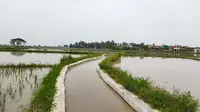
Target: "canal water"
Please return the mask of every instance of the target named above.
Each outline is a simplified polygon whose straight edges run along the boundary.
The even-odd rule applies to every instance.
[[[131,72],[133,77],[142,77],[146,78],[149,77],[152,81],[153,79],[153,84],[155,84],[165,88],[166,89],[172,92],[175,88],[183,92],[191,91],[192,97],[193,95],[196,99],[200,99],[200,91],[199,87],[200,83],[200,68],[199,70],[200,65],[200,61],[196,61],[187,59],[167,58],[154,58],[150,57],[146,58],[134,57],[124,57],[120,60],[122,61],[117,66],[121,67],[124,70],[128,70],[126,71]]]
[[[33,53],[17,52],[0,52],[0,64],[7,64],[11,63],[13,64],[24,63],[28,64],[33,63],[48,64],[52,64],[59,63],[60,59],[64,56],[62,55],[71,55],[73,57],[79,57],[83,55],[69,54],[64,54],[48,53]]]
[[[37,91],[41,84],[43,79],[48,73],[50,70],[50,68],[40,68],[36,69],[30,68],[31,69],[17,68],[0,68],[0,112],[22,112],[28,108],[31,101],[32,95]]]
[[[65,83],[66,87],[66,111],[69,112],[134,112],[132,108],[115,92],[103,82],[103,81],[99,76],[96,70],[98,67],[98,63],[102,60],[96,60],[98,61],[94,61],[83,64],[71,69],[66,75],[66,79]]]

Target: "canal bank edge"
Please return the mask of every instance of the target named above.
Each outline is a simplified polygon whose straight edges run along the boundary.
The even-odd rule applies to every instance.
[[[65,85],[64,80],[65,82],[65,76],[68,70],[68,68],[69,68],[82,63],[88,61],[102,58],[104,55],[101,56],[92,58],[85,59],[71,64],[67,65],[64,67],[63,68],[60,73],[60,74],[56,80],[57,80],[56,85],[56,89],[57,89],[56,93],[54,97],[53,106],[52,104],[51,112],[65,112],[65,102],[66,104],[65,99]]]
[[[139,100],[138,96],[135,95],[127,90],[121,85],[116,83],[113,79],[109,77],[107,73],[103,72],[101,69],[97,69],[98,74],[100,75],[104,82],[108,85],[122,97],[136,112],[161,112],[155,109],[152,109],[150,106],[140,99]]]

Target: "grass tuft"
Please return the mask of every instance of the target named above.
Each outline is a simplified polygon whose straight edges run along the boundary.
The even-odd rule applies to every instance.
[[[46,68],[54,66],[50,64],[38,64],[34,63],[28,64],[23,63],[15,64],[9,63],[11,64],[2,64],[1,63],[0,68]]]

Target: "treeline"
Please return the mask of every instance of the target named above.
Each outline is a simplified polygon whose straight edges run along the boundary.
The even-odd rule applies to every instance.
[[[109,41],[103,42],[104,41],[100,42],[86,42],[84,41],[76,42],[73,44],[71,44],[68,46],[65,47],[76,48],[87,48],[102,49],[147,49],[148,47],[148,45],[146,45],[143,43],[138,44],[134,43],[125,43],[127,42],[120,43],[116,43],[116,42],[112,40],[113,41]]]

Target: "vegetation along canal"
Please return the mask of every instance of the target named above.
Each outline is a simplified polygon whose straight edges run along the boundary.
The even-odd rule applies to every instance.
[[[23,63],[28,64],[32,63],[43,64],[54,64],[59,63],[60,59],[64,56],[63,55],[67,56],[70,55],[75,58],[77,57],[81,57],[83,55],[73,54],[64,54],[48,53],[35,53],[19,52],[0,52],[0,56],[3,58],[0,60],[0,64],[10,64],[10,63],[14,64]]]
[[[180,90],[180,92],[185,92],[190,91],[192,96],[196,99],[200,99],[200,92],[199,88],[200,82],[199,83],[200,76],[199,65],[200,67],[200,62],[198,61],[186,59],[168,58],[155,58],[149,57],[145,58],[137,57],[124,57],[120,60],[122,61],[116,66],[118,66],[124,70],[126,70],[131,73],[133,77],[142,77],[146,78],[149,77],[151,81],[152,79],[154,85],[158,85],[162,87],[163,87],[169,91],[173,92],[175,90],[173,89]]]
[[[134,110],[116,93],[109,87],[107,86],[99,76],[96,70],[98,66],[98,63],[102,61],[101,60],[97,60],[95,61],[89,62],[78,66],[71,69],[66,75],[66,79],[65,83],[66,87],[66,111],[69,112],[134,112]]]
[[[57,54],[47,53],[49,54],[41,53],[35,53],[15,52],[0,52],[0,56],[2,57],[0,60],[0,112],[22,112],[26,111],[30,107],[32,99],[34,98],[34,94],[38,91],[43,83],[43,80],[52,69],[51,67],[59,62],[62,56],[67,56],[70,54]],[[74,57],[81,57],[81,55],[72,54],[71,56]]]

